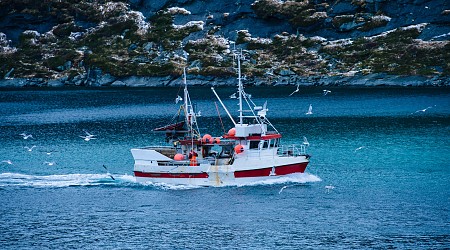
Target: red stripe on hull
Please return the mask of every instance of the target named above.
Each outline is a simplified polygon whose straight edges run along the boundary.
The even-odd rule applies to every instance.
[[[305,170],[307,166],[308,162],[304,162],[306,163],[302,163],[287,165],[279,166],[275,167],[275,175],[285,175],[295,173],[304,173]],[[268,176],[271,175],[272,168],[265,168],[263,169],[258,169],[241,171],[237,171],[234,173],[235,177],[235,178],[256,177]]]
[[[206,173],[148,173],[136,171],[134,171],[134,173],[135,177],[139,177],[156,178],[208,178],[208,174]]]

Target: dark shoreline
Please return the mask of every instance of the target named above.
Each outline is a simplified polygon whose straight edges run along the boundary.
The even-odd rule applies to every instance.
[[[344,76],[311,76],[307,77],[294,75],[282,76],[281,75],[268,78],[250,78],[242,80],[246,86],[292,86],[299,85],[305,87],[323,86],[324,87],[396,87],[450,87],[450,77],[436,76],[431,77],[419,76],[406,76],[390,75],[379,73],[379,74]],[[123,77],[118,78],[108,74],[104,74],[93,78],[88,78],[81,76],[70,79],[65,78],[50,80],[36,78],[0,79],[0,89],[37,88],[77,88],[81,87],[92,88],[145,88],[168,87],[176,87],[182,85],[182,76],[152,77],[141,77],[137,76]],[[188,76],[187,82],[189,86],[206,86],[204,87],[233,86],[236,84],[236,77],[224,77],[202,76]]]

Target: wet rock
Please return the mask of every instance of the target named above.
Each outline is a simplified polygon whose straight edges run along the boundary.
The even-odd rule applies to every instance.
[[[108,86],[115,82],[117,78],[109,74],[103,74],[105,75],[96,76],[98,77],[94,80],[96,81],[92,81],[91,86]]]
[[[126,83],[120,80],[118,80],[114,81],[112,84],[111,82],[111,87],[126,87]]]

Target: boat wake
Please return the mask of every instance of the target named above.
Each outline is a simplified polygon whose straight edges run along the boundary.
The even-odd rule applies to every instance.
[[[73,174],[51,175],[31,175],[16,173],[0,173],[0,188],[15,187],[51,188],[75,187],[80,186],[113,186],[118,187],[122,186],[135,187],[148,187],[165,190],[184,190],[202,188],[206,188],[202,186],[186,185],[179,185],[163,183],[141,182],[136,182],[135,177],[131,175],[114,175],[114,179],[111,178],[110,174]],[[299,174],[292,174],[273,179],[253,182],[243,185],[229,185],[232,186],[243,187],[248,186],[273,185],[287,183],[305,183],[322,181],[319,177],[307,173]]]
[[[288,184],[286,183],[303,184],[313,182],[317,182],[322,181],[319,177],[308,173],[292,173],[294,174],[285,175],[275,179],[264,180],[262,181],[258,181],[243,185],[237,185],[240,186],[250,186],[267,185]]]
[[[295,173],[293,174],[285,175],[278,178],[267,180],[258,181],[252,182],[246,184],[226,185],[220,187],[239,187],[260,186],[264,186],[284,184],[302,184],[314,182],[318,182],[322,181],[319,177],[311,174],[305,173]],[[143,182],[138,183],[145,186],[150,186],[165,190],[184,190],[202,188],[209,188],[204,186],[187,185],[175,184],[161,183]],[[217,188],[216,186],[211,188]]]
[[[115,185],[123,183],[131,183],[135,182],[135,177],[128,175],[114,176],[116,180],[111,179],[110,174],[80,174],[46,175],[31,175],[16,173],[0,173],[0,187],[42,187],[44,188],[49,187],[53,187],[57,188],[62,187],[85,186]]]

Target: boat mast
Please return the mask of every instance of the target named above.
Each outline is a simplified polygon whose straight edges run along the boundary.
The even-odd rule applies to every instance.
[[[184,105],[186,124],[188,125],[188,129],[192,139],[193,140],[196,135],[200,136],[198,128],[198,125],[196,121],[196,115],[193,108],[188,91],[187,86],[186,74],[186,70],[185,68],[183,69],[184,75],[183,81],[184,83]],[[195,131],[194,127],[194,123],[197,127]]]
[[[240,60],[242,55],[241,53],[236,55],[238,63],[238,83],[239,101],[239,124],[242,125],[243,123],[243,115],[242,98],[243,88],[241,78],[241,71]]]

